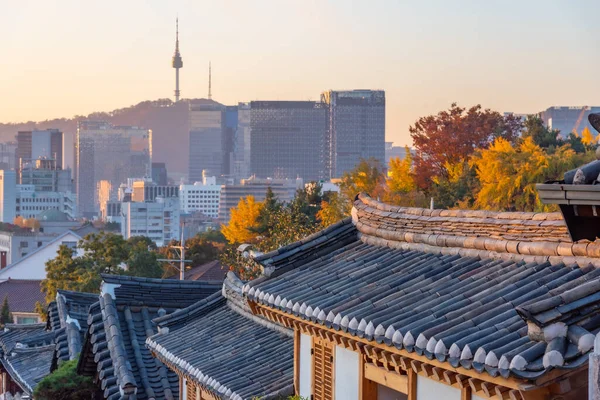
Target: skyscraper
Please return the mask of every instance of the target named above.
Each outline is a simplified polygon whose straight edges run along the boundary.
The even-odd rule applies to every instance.
[[[540,113],[540,117],[549,128],[559,130],[562,137],[566,137],[573,131],[580,135],[586,126],[594,135],[595,131],[588,122],[588,117],[590,113],[595,113],[600,112],[600,107],[593,107],[585,106],[581,107],[573,106],[568,107],[564,106],[553,106]]]
[[[252,101],[250,105],[250,173],[260,178],[293,179],[300,177],[306,181],[323,179],[326,175],[325,164],[325,148],[327,132],[327,109],[324,104],[312,101]]]
[[[328,150],[327,161],[330,178],[341,177],[343,173],[352,170],[358,163],[362,159],[374,158],[383,163],[385,162],[385,91],[366,90],[336,91],[331,90],[321,94],[321,102],[328,104],[329,113],[328,129],[329,133],[327,146]]]
[[[0,170],[0,222],[8,223],[12,223],[16,216],[16,199],[17,195],[16,184],[16,175],[15,171],[7,170]]]
[[[202,180],[202,173],[205,169],[209,175],[220,176],[223,172],[223,165],[225,157],[224,152],[225,141],[224,132],[225,123],[224,118],[224,106],[215,102],[197,104],[193,103],[190,104],[190,123],[189,146],[189,171],[188,178],[191,183]]]
[[[47,129],[45,130],[19,131],[17,135],[17,147],[15,165],[17,172],[20,168],[21,160],[52,159],[56,160],[56,166],[61,169],[63,165],[63,133],[57,129]]]
[[[176,43],[175,50],[174,54],[172,58],[172,67],[176,69],[176,84],[174,93],[175,95],[175,101],[178,102],[180,98],[179,79],[179,69],[183,67],[182,58],[179,51],[178,28],[178,19],[176,19]]]
[[[117,188],[129,178],[139,178],[151,176],[151,130],[135,127],[129,127],[113,126],[107,122],[87,121],[79,122],[77,134],[77,157],[76,161],[77,171],[76,185],[80,212],[83,216],[90,217],[97,213],[99,203],[97,183],[102,180],[107,180],[113,189]]]

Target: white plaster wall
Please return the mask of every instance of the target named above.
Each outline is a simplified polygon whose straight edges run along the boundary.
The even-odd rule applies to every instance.
[[[418,375],[417,378],[417,400],[461,400],[461,390],[444,384]]]
[[[476,395],[472,395],[471,400],[488,400]]]
[[[377,400],[408,400],[408,395],[399,392],[378,383],[377,388]]]
[[[184,378],[182,378],[182,392],[181,400],[188,400],[187,391],[187,380]],[[194,400],[196,399],[192,399],[190,400]]]
[[[357,400],[360,398],[359,393],[359,370],[360,366],[359,353],[336,346],[335,348],[334,361],[334,370],[335,378],[334,395],[336,400]]]
[[[15,279],[42,280],[46,278],[46,274],[45,265],[47,261],[56,257],[60,245],[64,242],[78,242],[80,238],[69,233],[56,242],[49,243],[34,254],[32,254],[10,265],[6,268],[0,271],[0,281],[7,280],[8,278]],[[77,249],[77,255],[83,255],[82,249]]]
[[[312,340],[311,336],[304,334],[300,334],[300,368],[299,386],[300,396],[310,398],[311,394],[312,366],[312,355],[311,357]]]

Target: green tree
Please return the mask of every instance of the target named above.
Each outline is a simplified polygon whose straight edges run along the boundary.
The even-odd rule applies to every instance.
[[[88,400],[93,398],[97,389],[91,377],[81,375],[77,374],[77,366],[78,358],[72,360],[60,363],[57,369],[42,379],[35,388],[34,393],[35,400],[61,400],[65,399],[76,400]]]
[[[537,146],[545,149],[558,147],[561,144],[560,139],[560,131],[547,128],[544,124],[543,120],[537,115],[528,115],[523,124],[522,138],[525,139],[530,137]]]
[[[147,237],[133,237],[128,240],[119,235],[113,233],[99,232],[101,233],[87,235],[79,244],[79,248],[84,250],[83,256],[79,256],[71,249],[65,246],[60,246],[56,257],[46,262],[46,278],[42,282],[42,290],[46,295],[47,304],[55,299],[57,290],[70,290],[94,293],[98,293],[101,280],[101,274],[105,273],[158,278],[162,277],[164,273],[162,264],[157,261],[158,254],[155,244]]]
[[[46,296],[46,304],[56,299],[57,289],[70,290],[90,292],[94,293],[99,290],[100,279],[99,274],[92,283],[90,280],[95,278],[87,272],[93,269],[93,265],[87,258],[77,257],[74,250],[62,244],[58,249],[56,258],[46,261],[46,278],[42,280],[41,287]]]
[[[12,317],[9,306],[8,300],[8,296],[5,296],[0,310],[0,325],[3,326],[5,325],[13,322]]]

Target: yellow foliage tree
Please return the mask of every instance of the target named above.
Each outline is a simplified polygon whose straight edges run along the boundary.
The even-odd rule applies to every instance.
[[[322,227],[326,227],[335,223],[341,220],[347,216],[346,211],[348,207],[344,198],[336,193],[332,193],[329,198],[329,201],[322,200],[320,209],[315,216],[320,223]]]
[[[506,140],[499,138],[487,149],[479,150],[471,160],[471,164],[476,167],[477,175],[481,183],[481,189],[475,199],[475,207],[490,210],[544,211],[549,209],[540,202],[535,185],[545,180],[550,163],[550,159],[543,149],[536,145],[531,137],[527,137],[515,148]]]
[[[596,139],[587,126],[586,126],[582,132],[582,142],[585,146],[589,147],[595,144],[596,144],[597,140]]]
[[[407,145],[405,148],[405,156],[402,161],[399,157],[390,159],[387,181],[387,185],[390,191],[396,193],[407,193],[416,189],[416,183],[412,171],[413,157]]]
[[[248,196],[242,199],[241,198],[236,208],[231,209],[231,217],[229,223],[223,226],[221,230],[222,233],[230,244],[239,244],[252,242],[258,235],[255,230],[259,225],[259,216],[264,203],[260,202],[257,202],[253,196]]]

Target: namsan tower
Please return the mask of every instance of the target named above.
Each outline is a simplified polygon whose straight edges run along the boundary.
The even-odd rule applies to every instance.
[[[172,67],[176,69],[176,84],[174,93],[175,95],[175,101],[178,102],[180,98],[179,79],[179,69],[183,67],[182,57],[181,57],[179,49],[178,30],[178,17],[176,20],[176,42],[175,51],[172,60]]]

